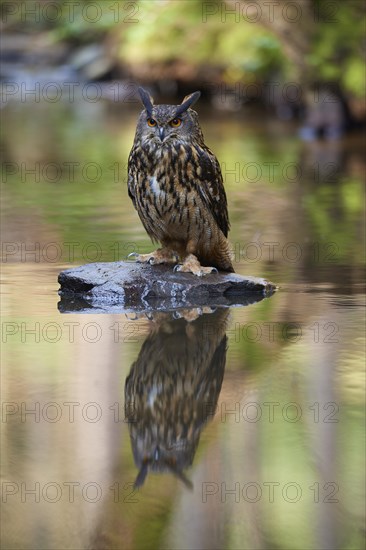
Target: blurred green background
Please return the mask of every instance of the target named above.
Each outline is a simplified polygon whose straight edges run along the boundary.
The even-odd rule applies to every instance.
[[[3,39],[2,43],[3,75],[11,76],[10,64],[23,61],[35,70],[41,65],[63,66],[83,79],[92,80],[125,79],[147,83],[170,95],[182,88],[189,89],[198,84],[211,96],[232,94],[237,107],[250,100],[257,100],[274,108],[283,116],[294,116],[298,110],[312,111],[321,90],[330,90],[342,107],[341,126],[357,125],[365,122],[364,34],[365,24],[365,5],[357,0],[337,1],[319,0],[279,1],[275,2],[235,0],[217,2],[200,0],[180,1],[175,0],[94,2],[87,0],[65,2],[44,0],[37,2],[32,1],[1,1]],[[285,82],[300,86],[291,92],[283,89]],[[222,103],[230,103],[226,96]],[[317,94],[308,92],[315,89]]]
[[[365,8],[361,1],[345,1],[210,2],[197,0],[1,2],[2,180],[2,288],[3,322],[18,329],[3,338],[2,398],[9,403],[33,403],[97,402],[103,410],[103,421],[92,425],[78,414],[75,422],[23,422],[19,411],[2,423],[3,481],[15,483],[100,483],[104,497],[96,503],[87,502],[77,490],[74,503],[64,496],[58,503],[22,501],[18,492],[4,504],[3,548],[96,548],[101,549],[200,548],[362,549],[364,532],[364,228],[364,104]],[[274,296],[245,308],[232,308],[228,325],[228,350],[219,406],[228,409],[251,402],[280,404],[295,403],[304,411],[300,422],[287,422],[280,413],[272,424],[265,415],[259,423],[215,417],[203,427],[196,455],[187,475],[195,484],[191,493],[173,475],[149,475],[134,504],[128,499],[137,472],[126,422],[113,422],[110,407],[117,403],[123,412],[125,379],[150,333],[161,326],[142,318],[132,322],[123,315],[59,315],[57,275],[62,269],[89,262],[124,260],[130,251],[148,252],[153,248],[127,195],[127,160],[141,106],[136,93],[139,83],[149,88],[157,101],[180,102],[184,94],[200,89],[203,93],[197,109],[206,140],[220,161],[227,193],[236,272],[271,279],[281,288]],[[265,496],[256,503],[217,494],[203,503],[202,488],[208,481],[231,488],[237,483],[257,482],[264,489],[263,482],[298,483],[304,496],[296,503],[285,501],[280,490],[273,504]],[[94,343],[81,336],[89,322],[100,328],[101,339]],[[338,406],[337,423],[324,422],[329,402]],[[336,503],[327,503],[327,482],[337,484]],[[116,322],[127,328],[116,342],[112,329]],[[21,332],[40,324],[40,338]],[[195,371],[183,349],[184,369]],[[67,326],[75,322],[75,339],[71,342]],[[118,503],[113,499],[115,483],[121,488]],[[314,420],[314,403],[319,405],[320,422]],[[319,503],[311,487],[319,483]]]

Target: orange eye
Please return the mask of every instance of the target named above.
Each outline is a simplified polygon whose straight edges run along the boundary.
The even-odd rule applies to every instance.
[[[149,118],[147,121],[148,125],[151,127],[155,127],[157,124],[156,120],[152,119],[154,118]]]
[[[180,126],[182,122],[182,120],[178,118],[176,118],[170,121],[170,123],[171,127],[176,128]]]

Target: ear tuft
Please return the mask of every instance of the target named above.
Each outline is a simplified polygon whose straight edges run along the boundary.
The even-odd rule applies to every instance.
[[[179,105],[176,111],[176,116],[178,116],[183,113],[196,103],[200,97],[201,93],[202,92],[198,91],[193,93],[186,96],[185,97],[182,102],[180,106]]]
[[[140,87],[138,87],[138,91],[142,102],[144,106],[149,117],[151,117],[154,104],[154,101],[152,97],[144,88]]]

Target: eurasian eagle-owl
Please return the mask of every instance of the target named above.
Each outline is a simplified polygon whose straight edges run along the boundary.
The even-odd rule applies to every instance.
[[[138,261],[154,264],[171,262],[177,264],[174,269],[178,271],[190,272],[200,276],[219,270],[233,272],[231,247],[227,239],[229,224],[227,202],[220,166],[216,157],[205,144],[197,113],[191,108],[201,95],[199,91],[186,96],[180,105],[155,105],[150,95],[143,88],[138,89],[145,108],[139,116],[135,137],[128,163],[128,192],[143,224],[152,241],[161,243],[161,248],[149,254],[130,254]]]

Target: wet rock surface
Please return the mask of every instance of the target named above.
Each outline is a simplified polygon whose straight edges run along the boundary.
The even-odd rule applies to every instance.
[[[119,262],[90,264],[66,270],[59,274],[60,294],[59,310],[63,312],[118,313],[128,311],[168,311],[180,308],[207,306],[213,307],[222,306],[245,305],[259,301],[273,294],[276,288],[274,284],[263,279],[222,272],[211,274],[204,277],[198,277],[188,273],[173,272],[173,265],[161,265],[155,266],[130,262],[121,261]]]

